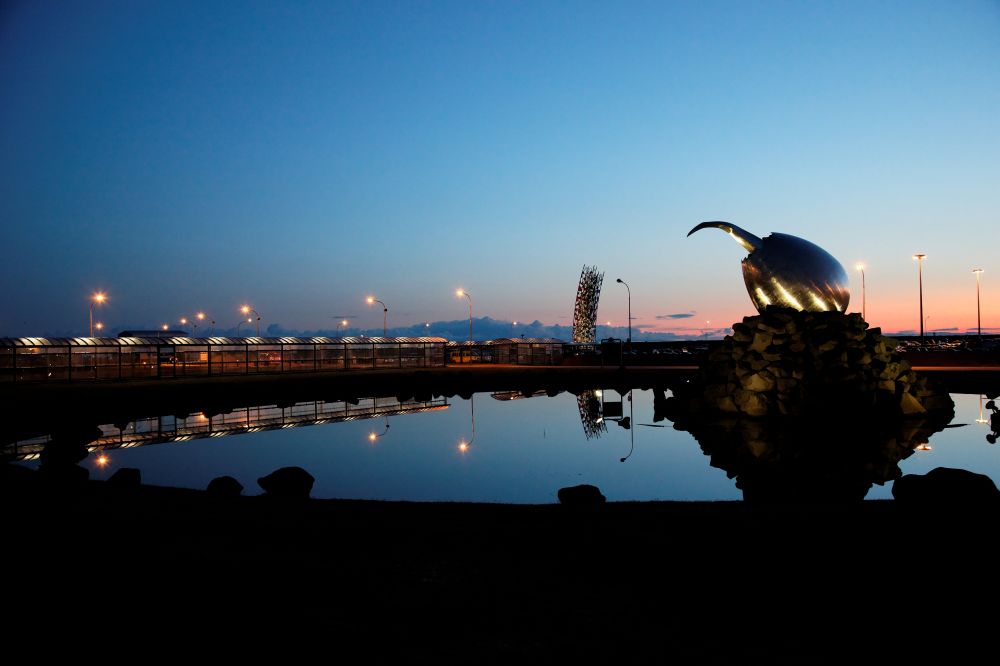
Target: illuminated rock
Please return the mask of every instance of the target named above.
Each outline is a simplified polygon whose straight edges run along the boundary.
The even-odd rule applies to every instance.
[[[717,228],[726,232],[750,253],[742,261],[745,283],[752,302],[760,313],[769,305],[793,308],[800,311],[834,311],[845,312],[850,298],[847,273],[843,267],[832,255],[813,243],[790,234],[772,233],[762,239],[730,223],[712,220],[695,226],[688,235],[705,228]]]

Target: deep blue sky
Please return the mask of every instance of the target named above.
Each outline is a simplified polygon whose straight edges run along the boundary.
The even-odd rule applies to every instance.
[[[475,316],[569,324],[580,267],[594,263],[607,272],[599,319],[625,324],[625,294],[616,276],[631,283],[635,321],[648,327],[726,325],[752,311],[738,267],[743,251],[717,231],[684,237],[701,220],[726,219],[761,235],[777,230],[804,236],[826,248],[848,266],[867,263],[869,320],[890,330],[916,328],[916,270],[910,254],[925,251],[925,305],[929,328],[975,326],[975,267],[983,267],[983,325],[1000,327],[1000,265],[994,261],[1000,192],[1000,3],[988,0],[957,2],[400,2],[33,2],[0,4],[0,208],[5,252],[0,267],[0,336],[86,330],[89,294],[103,288],[111,299],[100,315],[108,324],[157,325],[203,309],[227,326],[236,324],[239,304],[250,301],[268,322],[302,330],[336,326],[330,315],[356,314],[359,326],[381,326],[381,311],[363,304],[369,292],[389,303],[391,325],[467,317],[467,302],[453,294],[460,285],[473,295]],[[688,320],[655,317],[694,312]],[[861,310],[858,287],[850,310]]]

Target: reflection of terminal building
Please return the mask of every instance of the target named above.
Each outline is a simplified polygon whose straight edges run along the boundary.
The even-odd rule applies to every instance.
[[[233,435],[277,429],[392,416],[446,409],[449,405],[445,397],[425,401],[409,400],[401,401],[392,397],[373,397],[349,401],[308,401],[282,407],[276,405],[254,406],[235,409],[230,412],[210,416],[200,412],[184,416],[157,416],[142,418],[128,423],[121,428],[113,424],[99,425],[101,435],[93,441],[83,442],[89,450],[131,448],[144,445],[187,441],[201,438]],[[35,460],[52,437],[46,436],[4,445],[3,456],[10,460]]]

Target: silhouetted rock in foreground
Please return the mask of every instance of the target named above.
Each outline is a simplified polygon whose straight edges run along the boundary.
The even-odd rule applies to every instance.
[[[929,502],[1000,502],[1000,491],[991,479],[987,476],[960,469],[938,467],[923,475],[904,475],[893,483],[892,496],[898,501]]]
[[[308,498],[315,480],[313,476],[299,466],[281,468],[264,477],[258,479],[259,486],[269,495],[277,497],[294,498]]]
[[[107,483],[114,486],[122,488],[134,488],[141,485],[141,473],[139,469],[135,468],[120,468],[114,472],[110,478],[108,478]]]
[[[213,495],[223,497],[235,497],[241,495],[244,488],[234,477],[228,476],[221,476],[215,478],[210,481],[207,487],[207,492]]]
[[[569,506],[592,506],[602,504],[606,502],[606,498],[601,492],[598,487],[588,484],[583,484],[575,486],[563,488],[558,491],[558,498],[560,503]]]

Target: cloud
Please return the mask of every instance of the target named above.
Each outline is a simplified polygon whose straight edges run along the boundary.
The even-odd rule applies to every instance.
[[[690,311],[692,312],[686,313],[667,314],[661,315],[656,315],[656,319],[660,320],[675,319],[683,319],[692,317],[697,313],[694,311]]]

